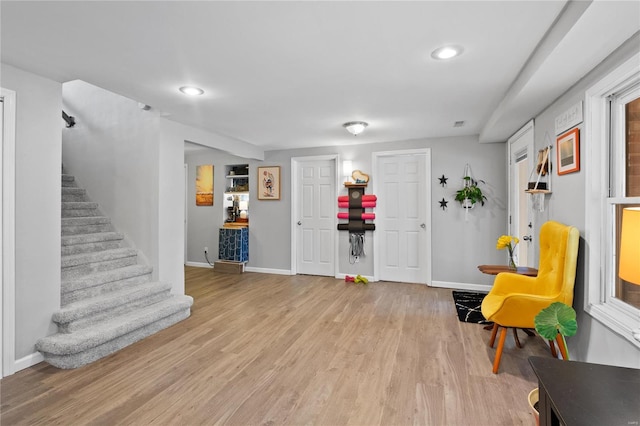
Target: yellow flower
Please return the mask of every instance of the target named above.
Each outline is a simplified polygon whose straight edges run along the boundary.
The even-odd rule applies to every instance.
[[[511,252],[519,242],[519,238],[507,235],[503,235],[498,238],[496,245],[496,249],[500,250],[503,249],[508,248],[510,252]],[[514,243],[512,246],[512,242]]]

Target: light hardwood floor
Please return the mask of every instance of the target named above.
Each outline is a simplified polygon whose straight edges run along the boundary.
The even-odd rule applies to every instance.
[[[237,275],[216,273],[209,269],[186,267],[186,290],[195,300],[191,318],[93,364],[74,370],[60,370],[42,363],[0,381],[2,425],[25,424],[129,424],[133,425],[160,424],[191,425],[195,424],[272,425],[297,424],[334,425],[535,425],[526,402],[528,392],[538,384],[526,358],[531,355],[550,356],[541,338],[521,336],[524,349],[515,348],[510,332],[498,376],[491,373],[494,350],[488,347],[489,332],[479,325],[458,322],[450,290],[420,285],[380,282],[362,286],[326,277],[272,275],[252,273]]]

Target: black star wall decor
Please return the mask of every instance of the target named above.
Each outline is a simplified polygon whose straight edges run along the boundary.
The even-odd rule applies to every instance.
[[[443,211],[446,210],[448,202],[448,201],[444,200],[446,199],[444,197],[440,202],[439,200],[440,206],[443,210]]]
[[[446,187],[447,182],[448,178],[447,179],[443,173],[442,177],[439,178],[440,182],[440,184],[442,187]]]

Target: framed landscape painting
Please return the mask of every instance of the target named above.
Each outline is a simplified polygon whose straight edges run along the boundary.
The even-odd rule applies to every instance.
[[[580,170],[579,132],[579,128],[575,128],[561,135],[557,139],[557,153],[558,175],[562,175],[578,171]]]
[[[280,166],[272,166],[270,167],[258,167],[258,186],[258,200],[280,200],[280,189],[281,185],[280,180]]]

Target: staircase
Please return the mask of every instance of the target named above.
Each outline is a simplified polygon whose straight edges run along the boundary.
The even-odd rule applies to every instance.
[[[36,347],[50,364],[63,369],[77,368],[101,358],[189,317],[193,300],[190,296],[170,294],[171,284],[151,281],[152,267],[137,264],[137,250],[124,246],[122,234],[114,230],[109,218],[101,215],[97,203],[88,201],[85,190],[77,187],[74,176],[62,174],[62,216],[61,309],[53,315],[52,319],[58,326],[58,333],[41,339],[37,342]]]

